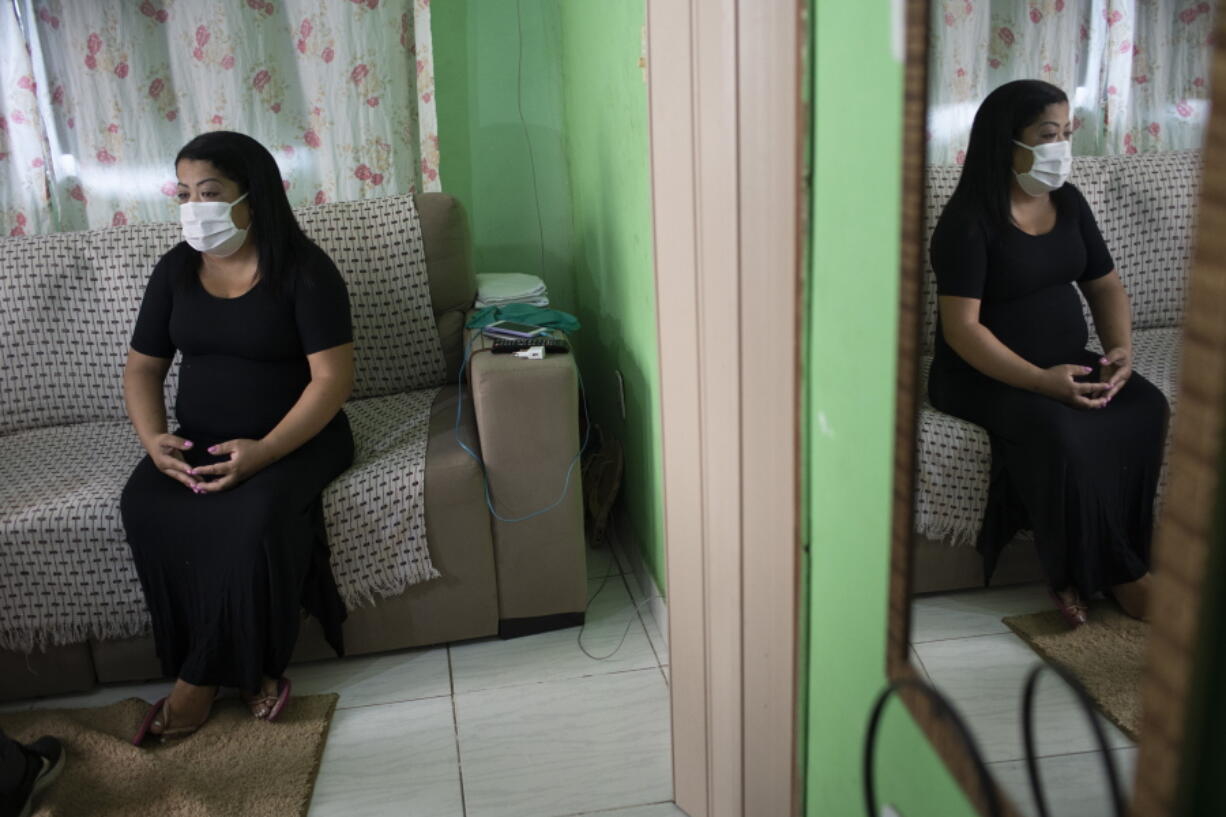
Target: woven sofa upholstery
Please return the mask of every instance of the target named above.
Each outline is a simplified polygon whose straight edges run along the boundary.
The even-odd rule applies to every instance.
[[[338,504],[329,520],[334,572],[351,613],[345,629],[347,651],[352,654],[494,635],[504,619],[582,615],[586,598],[580,485],[576,482],[555,512],[505,533],[486,507],[485,469],[457,445],[457,435],[475,451],[505,446],[499,436],[524,436],[507,419],[502,394],[539,370],[473,374],[472,390],[482,393],[484,406],[461,396],[455,380],[464,351],[464,320],[476,294],[466,218],[459,202],[441,193],[325,205],[297,211],[304,229],[333,257],[349,285],[355,336],[355,390],[347,409],[355,433],[355,465],[325,492],[325,507]],[[49,462],[64,461],[91,490],[59,490],[42,516],[56,520],[28,536],[51,573],[75,573],[83,526],[118,526],[118,491],[143,452],[125,418],[122,400],[122,364],[145,281],[157,257],[179,239],[177,224],[155,224],[0,241],[1,274],[18,274],[24,264],[50,269],[43,284],[5,304],[4,361],[0,374],[0,447],[11,458],[2,465],[6,479],[30,478]],[[148,635],[115,634],[90,625],[70,639],[40,639],[36,650],[0,650],[0,699],[89,688],[94,682],[156,677],[160,674]],[[571,361],[555,362],[526,407],[549,419],[534,435],[543,456],[488,465],[490,482],[544,483],[554,476],[541,470],[575,453],[577,376]],[[74,575],[74,593],[127,592],[139,587],[129,555],[117,550],[96,575]],[[0,600],[43,591],[38,576],[6,576],[0,552]],[[295,661],[329,656],[317,623],[307,621],[299,640]],[[368,544],[382,537],[406,542],[393,558]],[[516,544],[513,563],[496,555],[496,538]],[[167,381],[167,406],[173,406],[177,363]],[[525,498],[544,505],[544,489]]]
[[[1161,389],[1175,408],[1181,327],[1190,265],[1202,161],[1200,150],[1074,159],[1071,178],[1089,202],[1132,304],[1134,368]],[[952,164],[928,167],[925,200],[923,327],[919,385],[922,402],[917,425],[917,462],[914,529],[918,540],[913,582],[918,592],[955,589],[981,585],[982,573],[973,547],[987,502],[991,456],[989,437],[982,428],[933,409],[927,398],[928,373],[931,364],[937,312],[936,284],[927,249],[941,211],[956,187],[962,169]],[[1006,551],[999,570],[1006,580],[1038,578],[1037,564],[1013,542]],[[1082,299],[1093,348],[1101,349],[1090,311]]]

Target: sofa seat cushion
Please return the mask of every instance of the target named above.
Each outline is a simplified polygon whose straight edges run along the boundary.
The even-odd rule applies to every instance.
[[[974,545],[987,503],[991,460],[991,449],[987,432],[981,427],[936,410],[927,399],[927,387],[932,355],[924,355],[921,360],[919,384],[922,401],[917,427],[917,467],[915,495],[915,532],[931,539],[942,539],[956,545]],[[1180,328],[1159,328],[1134,331],[1134,370],[1155,384],[1167,397],[1174,411],[1181,336]],[[1159,495],[1166,478],[1165,466],[1159,485]]]
[[[4,465],[0,496],[0,648],[27,652],[36,646],[136,636],[148,630],[148,614],[119,513],[119,498],[126,480],[144,453],[127,420],[37,428],[0,436],[0,460]],[[431,563],[426,541],[424,487],[431,409],[439,390],[429,389],[350,402],[346,407],[355,437],[355,464],[324,491],[324,510],[332,551],[332,566],[342,596],[351,608],[440,575]]]

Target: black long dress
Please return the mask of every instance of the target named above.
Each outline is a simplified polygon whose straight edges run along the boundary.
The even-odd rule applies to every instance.
[[[320,618],[332,647],[342,654],[341,623],[346,616],[330,568],[320,497],[324,487],[352,463],[353,442],[347,418],[341,411],[321,432],[293,452],[231,489],[201,496],[160,472],[147,456],[132,473],[121,497],[122,518],[151,616],[157,652],[165,674],[194,684],[233,686],[255,693],[264,677],[281,678],[296,642],[302,608]],[[163,359],[182,353],[174,433],[194,443],[186,458],[192,466],[221,461],[206,448],[229,439],[259,439],[280,422],[300,396],[311,378],[306,355],[352,341],[347,289],[335,266],[322,251],[312,246],[293,270],[293,284],[278,294],[262,280],[243,296],[223,299],[209,294],[199,281],[200,255],[181,243],[160,259],[148,283],[130,345],[138,352]]]
[[[984,558],[985,583],[989,582],[1000,550],[1021,529],[1032,529],[1042,566],[1053,589],[1076,588],[1083,597],[1139,578],[1148,570],[1155,498],[1170,407],[1161,391],[1136,371],[1105,408],[1086,410],[1002,383],[975,370],[946,344],[939,319],[928,391],[933,407],[986,428],[992,444],[992,466],[988,505],[977,545]],[[929,247],[940,295],[981,298],[980,322],[1015,353],[1041,368],[1073,363],[1095,369],[1082,380],[1099,380],[1099,355],[1087,349],[1088,329],[1074,285],[1110,274],[1115,265],[1084,197],[1072,184],[1051,194],[1058,212],[1055,228],[1043,235],[1030,235],[1013,225],[994,230],[973,207],[953,199],[941,216]]]

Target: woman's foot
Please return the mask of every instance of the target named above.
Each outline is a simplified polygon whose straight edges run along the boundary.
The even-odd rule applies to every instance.
[[[1088,619],[1088,608],[1080,598],[1076,590],[1071,587],[1061,591],[1049,591],[1051,596],[1064,620],[1071,628],[1075,629],[1087,623]]]
[[[164,738],[182,737],[194,732],[207,721],[218,690],[217,686],[198,686],[178,679],[172,692],[164,701],[158,713],[154,718],[149,728],[149,732]]]
[[[280,693],[280,685],[277,679],[273,679],[266,676],[262,679],[261,690],[256,694],[242,692],[242,697],[254,717],[261,720],[268,719],[277,706]]]
[[[1147,573],[1133,582],[1111,586],[1111,595],[1127,615],[1142,621],[1148,621],[1148,608],[1150,591],[1152,584],[1152,575]]]

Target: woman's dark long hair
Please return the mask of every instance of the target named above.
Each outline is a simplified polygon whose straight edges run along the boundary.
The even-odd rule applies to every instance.
[[[278,166],[270,152],[256,140],[244,134],[230,131],[211,131],[196,136],[181,149],[175,159],[176,168],[181,160],[209,161],[224,177],[237,183],[251,211],[251,224],[258,251],[258,271],[261,278],[274,292],[285,292],[293,286],[296,263],[315,246],[301,229],[289,203]]]
[[[1018,80],[999,86],[984,99],[974,118],[961,176],[950,202],[958,201],[983,214],[993,230],[1003,229],[1011,221],[1009,197],[1012,178],[1014,140],[1052,104],[1067,103],[1067,96],[1061,89],[1049,83],[1037,80]]]

